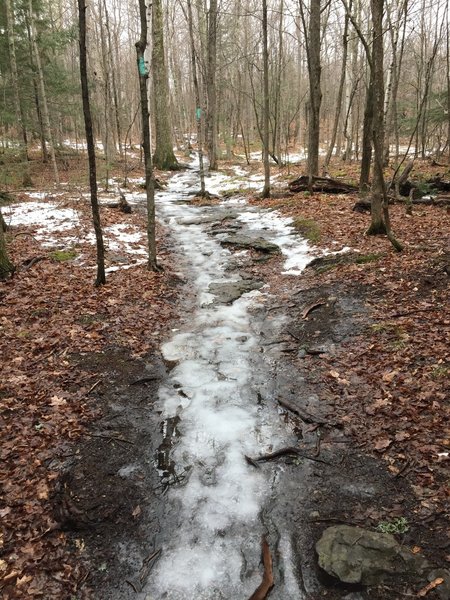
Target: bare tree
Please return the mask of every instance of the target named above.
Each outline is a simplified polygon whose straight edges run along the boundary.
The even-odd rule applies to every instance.
[[[310,178],[318,175],[319,169],[319,149],[320,127],[320,111],[322,99],[321,82],[321,59],[320,55],[321,41],[321,0],[310,0],[309,13],[309,23],[307,27],[306,23],[305,12],[303,4],[303,0],[300,0],[300,11],[305,35],[309,81],[309,86],[308,139],[308,174]]]
[[[23,103],[19,89],[19,81],[16,57],[14,33],[14,14],[12,4],[12,0],[6,0],[5,9],[6,7],[6,21],[8,45],[12,79],[17,124],[21,131],[22,136],[21,151],[24,168],[23,171],[23,185],[27,187],[32,185],[28,167],[28,142],[25,121]]]
[[[5,236],[4,231],[4,222],[3,217],[0,210],[0,280],[6,279],[8,277],[14,272],[14,266],[9,259],[7,252]]]
[[[147,37],[148,33],[147,14],[145,0],[139,0],[140,28],[140,39],[135,43],[137,58],[137,64],[139,80],[143,140],[142,145],[144,153],[145,179],[147,206],[147,218],[148,256],[148,269],[154,271],[160,270],[157,262],[156,249],[155,191],[150,142],[150,132],[147,88],[148,76],[148,70],[145,58],[145,51],[147,47]]]
[[[263,198],[270,197],[270,175],[269,152],[269,117],[270,113],[269,94],[269,64],[268,39],[267,0],[263,0],[262,5],[262,23],[263,45],[263,153],[264,175],[264,185],[262,193]]]
[[[93,133],[92,119],[90,105],[87,69],[86,36],[86,0],[78,0],[79,22],[80,71],[83,107],[89,166],[89,177],[91,196],[91,203],[95,235],[96,239],[97,259],[97,275],[95,283],[96,286],[102,285],[106,283],[105,267],[104,261],[105,255],[98,200],[97,193],[97,178],[95,149]]]
[[[173,150],[172,131],[170,121],[170,103],[168,77],[165,57],[164,38],[164,26],[161,0],[153,0],[152,9],[152,70],[154,94],[153,93],[154,107],[155,137],[155,150],[153,158],[154,165],[159,168],[165,170],[171,170],[178,169],[178,163]]]
[[[216,76],[217,54],[217,23],[218,15],[217,0],[210,0],[208,15],[207,59],[207,77],[206,86],[208,103],[207,105],[206,128],[209,163],[210,170],[217,170],[217,121],[216,106],[217,102],[216,95]]]

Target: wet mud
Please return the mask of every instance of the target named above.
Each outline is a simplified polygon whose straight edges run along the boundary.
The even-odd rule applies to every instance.
[[[78,358],[88,370],[104,368],[108,381],[96,395],[104,413],[87,441],[69,461],[56,504],[76,547],[82,546],[89,565],[85,585],[97,599],[178,600],[233,600],[249,598],[262,581],[261,538],[265,534],[271,550],[275,584],[269,596],[270,600],[395,598],[401,582],[377,589],[347,588],[328,578],[318,569],[314,546],[326,526],[338,523],[365,525],[401,499],[408,504],[408,492],[401,478],[390,477],[378,461],[360,454],[351,439],[346,438],[335,417],[333,399],[326,395],[313,366],[302,358],[331,353],[368,321],[363,302],[364,290],[349,287],[302,290],[300,272],[312,258],[306,243],[279,217],[232,200],[233,222],[239,222],[241,235],[263,239],[280,247],[282,254],[267,259],[293,278],[288,300],[280,297],[269,276],[271,264],[261,260],[264,250],[221,247],[221,237],[228,236],[229,207],[194,207],[189,204],[189,191],[195,179],[191,172],[176,174],[158,200],[158,208],[165,225],[171,227],[181,280],[186,281],[178,325],[161,349],[161,355],[134,362],[118,351],[115,358],[95,355]],[[277,452],[274,460],[255,460]],[[278,452],[294,446],[299,453]]]

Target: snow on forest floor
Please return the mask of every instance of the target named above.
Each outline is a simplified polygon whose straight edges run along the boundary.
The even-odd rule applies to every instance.
[[[51,194],[51,200],[46,199],[50,196],[45,192],[33,192],[27,195],[33,201],[24,201],[19,203],[11,204],[2,211],[7,224],[16,227],[24,226],[32,229],[32,235],[42,246],[50,251],[71,252],[76,256],[76,264],[84,267],[88,266],[85,246],[94,246],[96,242],[89,213],[85,204],[80,205],[80,199],[72,198],[64,194]],[[126,222],[103,226],[103,235],[107,257],[113,262],[121,263],[107,267],[107,272],[130,267],[144,262],[147,255],[145,231],[141,225]],[[55,199],[60,199],[59,203],[55,203]]]

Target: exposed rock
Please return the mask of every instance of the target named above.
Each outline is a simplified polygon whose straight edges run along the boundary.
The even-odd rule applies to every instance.
[[[357,527],[340,525],[327,528],[316,545],[320,567],[328,573],[343,582],[352,584],[377,585],[390,576],[400,576],[413,573],[422,574],[428,563],[420,556],[414,554],[399,544],[392,535],[367,530]]]
[[[280,249],[277,245],[270,242],[261,237],[254,238],[243,235],[230,235],[220,240],[221,245],[230,245],[243,248],[252,248],[261,252],[272,254],[276,254],[280,253]]]
[[[179,219],[179,223],[183,225],[198,225],[219,222],[230,219],[234,219],[237,217],[237,213],[235,211],[225,210],[212,211],[211,214],[203,215],[196,217]]]
[[[240,281],[211,283],[209,286],[208,291],[216,297],[216,303],[223,304],[228,304],[241,297],[245,293],[259,289],[263,286],[263,282],[252,280],[238,280]]]

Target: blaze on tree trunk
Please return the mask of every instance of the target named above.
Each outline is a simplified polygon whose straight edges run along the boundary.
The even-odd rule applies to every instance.
[[[97,193],[97,179],[95,149],[93,135],[92,119],[90,106],[87,70],[86,41],[86,4],[85,0],[78,0],[79,22],[80,71],[83,108],[89,166],[89,178],[91,194],[91,204],[96,241],[97,257],[97,275],[95,285],[97,286],[105,284],[106,280],[104,260],[105,255],[101,225]]]
[[[152,50],[152,66],[155,129],[155,150],[153,158],[153,162],[156,167],[165,170],[177,170],[179,166],[173,150],[172,132],[169,115],[170,109],[168,75],[165,61],[164,38],[164,27],[161,0],[153,0],[152,13],[152,37],[153,41]]]
[[[139,77],[140,98],[141,108],[143,139],[143,145],[146,187],[147,209],[147,226],[148,248],[149,252],[148,259],[148,269],[154,271],[159,271],[156,254],[155,213],[155,208],[153,168],[150,145],[150,132],[148,102],[147,89],[148,71],[144,56],[147,45],[147,36],[148,30],[145,0],[139,0],[140,24],[141,29],[140,38],[135,44],[137,56],[137,65]]]
[[[3,217],[0,211],[0,267],[0,280],[6,279],[8,277],[14,272],[14,267],[8,257],[5,238],[3,225],[4,223]]]

